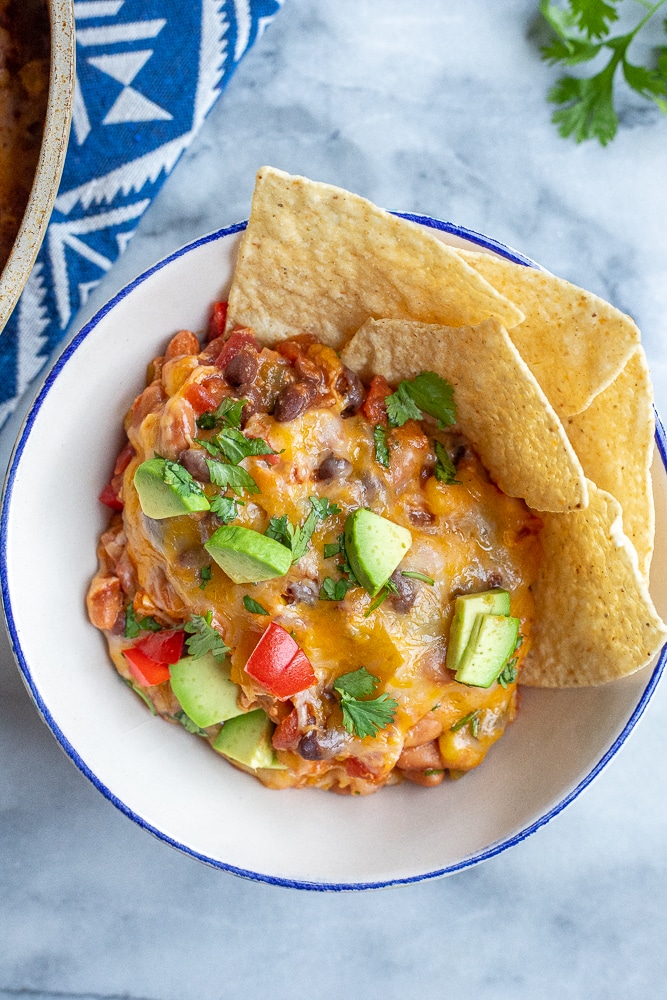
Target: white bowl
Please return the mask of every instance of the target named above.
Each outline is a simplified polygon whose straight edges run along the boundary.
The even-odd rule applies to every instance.
[[[427,791],[407,782],[369,797],[343,797],[316,790],[271,791],[221,760],[205,743],[151,715],[119,679],[108,658],[104,638],[87,620],[83,598],[96,567],[96,544],[108,514],[95,498],[109,476],[121,439],[122,417],[143,384],[145,365],[179,328],[204,329],[212,301],[227,296],[242,224],[202,238],[157,264],[117,295],[74,339],[51,371],[26,420],[10,466],[0,529],[2,590],[11,641],[26,684],[43,718],[76,765],[113,804],[145,829],[188,854],[224,870],[272,883],[315,889],[362,889],[446,875],[489,858],[533,833],[574,799],[614,756],[642,714],[664,668],[666,653],[635,676],[599,688],[570,691],[524,690],[520,715],[480,768],[463,779]],[[663,430],[659,427],[654,467],[657,531],[653,592],[658,611],[667,616],[667,580],[660,570],[667,560],[667,447]],[[411,219],[435,229],[444,242],[489,250],[526,264],[529,260],[488,239],[450,225],[411,215]]]

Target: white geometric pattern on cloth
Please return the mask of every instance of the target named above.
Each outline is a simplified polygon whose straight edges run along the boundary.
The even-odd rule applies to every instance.
[[[79,73],[74,98],[72,135],[63,180],[43,247],[19,303],[7,325],[0,350],[0,426],[90,294],[130,240],[139,221],[164,180],[198,130],[244,52],[253,44],[281,7],[283,0],[75,0]]]

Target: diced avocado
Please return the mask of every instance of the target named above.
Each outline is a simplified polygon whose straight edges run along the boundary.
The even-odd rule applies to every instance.
[[[183,710],[195,724],[203,729],[243,714],[243,709],[238,708],[237,701],[238,687],[230,679],[229,663],[218,664],[211,652],[197,658],[186,656],[170,667],[171,687]]]
[[[379,592],[404,557],[413,542],[410,531],[364,508],[359,508],[348,516],[345,527],[345,546],[347,558],[356,578],[373,598]]]
[[[205,511],[211,509],[208,500],[200,485],[184,468],[176,463],[160,458],[152,458],[140,464],[134,473],[134,483],[143,513],[152,519],[162,519],[187,514],[194,511]]]
[[[483,613],[494,615],[510,615],[510,593],[500,587],[482,592],[458,596],[455,603],[455,609],[450,631],[447,653],[447,665],[448,669],[455,671],[459,668],[462,657],[468,644],[477,615]]]
[[[216,530],[204,547],[213,559],[236,584],[257,582],[286,575],[291,565],[293,555],[288,548],[275,540],[249,528],[231,525],[225,525]]]
[[[518,618],[501,615],[479,614],[467,647],[455,676],[458,682],[479,687],[487,688],[496,680],[516,647],[520,623]]]
[[[284,767],[277,760],[271,741],[274,725],[263,710],[257,709],[229,720],[223,726],[212,745],[214,749],[230,759],[254,769],[261,768],[279,769]]]

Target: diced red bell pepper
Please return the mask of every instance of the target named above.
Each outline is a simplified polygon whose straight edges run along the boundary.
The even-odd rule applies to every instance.
[[[313,685],[317,680],[311,664],[303,651],[285,629],[275,623],[271,623],[266,629],[246,664],[246,672],[261,684],[268,691],[280,700],[284,700]]]
[[[160,663],[151,658],[135,646],[122,652],[128,662],[131,675],[142,687],[149,687],[161,684],[170,679],[169,666],[165,663]]]
[[[391,394],[391,390],[385,378],[381,376],[375,375],[370,383],[369,390],[362,408],[363,413],[370,423],[377,424],[387,425],[386,397]]]
[[[183,630],[165,630],[161,632],[151,633],[142,638],[134,645],[133,649],[137,649],[156,662],[162,664],[172,664],[181,660],[185,634]]]
[[[99,496],[99,500],[104,504],[114,510],[121,511],[124,509],[124,503],[119,497],[120,477],[115,476],[103,489]]]
[[[299,727],[299,723],[296,709],[293,709],[277,726],[273,734],[272,742],[275,749],[286,750],[296,750],[301,734]]]
[[[128,441],[117,457],[113,472],[115,476],[123,473],[136,453],[132,444]]]
[[[244,347],[249,346],[253,348],[259,352],[261,349],[252,330],[242,328],[232,332],[225,344],[221,352],[215,360],[215,366],[224,369],[232,359],[237,356]]]
[[[209,321],[209,325],[207,335],[207,341],[211,341],[224,334],[228,308],[228,301],[219,301],[214,304]]]

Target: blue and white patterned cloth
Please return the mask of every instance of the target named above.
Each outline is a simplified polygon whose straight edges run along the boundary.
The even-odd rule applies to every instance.
[[[284,0],[77,0],[74,4],[77,33],[77,79],[71,136],[62,181],[44,243],[23,294],[0,339],[0,427],[34,377],[40,372],[54,346],[63,339],[81,306],[129,242],[141,218],[202,123],[243,56],[279,10]]]

